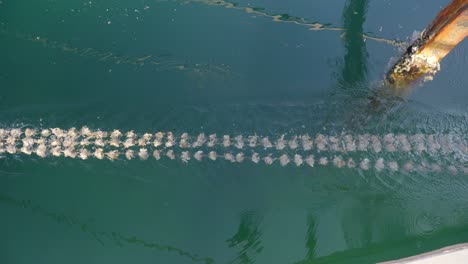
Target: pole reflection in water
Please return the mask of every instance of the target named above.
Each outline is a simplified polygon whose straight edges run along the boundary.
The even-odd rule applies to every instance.
[[[367,60],[368,54],[366,48],[365,39],[362,37],[363,33],[363,27],[368,6],[368,0],[347,0],[343,14],[343,23],[344,29],[343,36],[345,49],[344,64],[342,71],[342,77],[343,81],[346,86],[354,86],[367,80]]]

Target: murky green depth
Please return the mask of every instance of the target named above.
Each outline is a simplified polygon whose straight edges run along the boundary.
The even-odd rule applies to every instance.
[[[274,138],[297,135],[386,134],[450,134],[468,142],[467,42],[462,43],[442,63],[442,70],[432,82],[421,84],[402,98],[383,92],[381,86],[382,77],[416,31],[421,31],[448,1],[381,1],[359,0],[322,1],[299,0],[281,1],[141,0],[54,1],[0,0],[0,128],[67,128],[87,126],[93,129],[145,132],[171,131],[179,138],[181,134],[256,135]],[[166,158],[102,160],[1,153],[0,161],[0,263],[372,263],[405,257],[457,243],[468,242],[468,152],[459,147],[448,155],[441,152],[377,153],[373,151],[349,154],[357,161],[364,159],[400,160],[415,163],[415,171],[367,170],[335,166],[302,166],[229,161],[222,159],[185,162]],[[425,171],[425,163],[455,164],[458,173]],[[258,151],[264,156],[286,154],[293,158],[295,151],[272,148]],[[339,154],[328,150],[318,154],[332,158]],[[246,147],[242,151],[251,156],[252,150]]]

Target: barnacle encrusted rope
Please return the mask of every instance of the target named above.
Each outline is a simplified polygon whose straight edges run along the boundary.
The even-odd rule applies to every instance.
[[[240,163],[247,161],[269,165],[276,163],[283,167],[292,164],[296,166],[331,166],[339,168],[356,168],[364,170],[374,169],[378,171],[387,170],[395,172],[401,170],[410,172],[415,170],[439,172],[446,169],[453,173],[467,173],[466,160],[468,153],[468,143],[465,137],[453,134],[386,134],[382,136],[368,134],[350,135],[352,134],[332,135],[317,134],[313,137],[307,134],[290,136],[282,135],[276,138],[254,135],[221,135],[202,133],[192,136],[184,132],[178,136],[171,132],[144,133],[138,134],[133,131],[123,133],[118,130],[109,131],[92,130],[87,127],[73,128],[66,130],[59,128],[41,129],[25,128],[0,129],[0,155],[16,154],[35,155],[44,158],[48,156],[55,157],[78,158],[84,160],[90,158],[116,160],[121,159],[133,160],[137,158],[143,160],[151,158],[158,160],[164,158],[172,160],[178,159],[183,162],[208,160],[212,161],[221,160]],[[407,153],[411,156],[446,155],[459,158],[455,163],[447,164],[437,161],[430,162],[423,159],[419,162],[394,158],[386,160],[377,156],[385,153],[399,156]]]

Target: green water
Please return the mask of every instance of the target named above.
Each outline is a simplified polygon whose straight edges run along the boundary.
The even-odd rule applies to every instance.
[[[416,30],[420,32],[448,1],[387,1],[345,0],[239,1],[233,6],[221,1],[96,0],[92,1],[0,0],[0,127],[66,128],[86,126],[95,129],[144,132],[205,133],[279,136],[285,134],[392,133],[446,133],[466,138],[468,130],[468,74],[468,42],[461,43],[441,64],[442,70],[433,81],[419,85],[402,99],[378,92],[382,77]],[[466,173],[407,173],[327,167],[286,166],[220,161],[182,162],[178,160],[89,160],[0,154],[0,263],[371,263],[405,257],[457,243],[468,242],[468,181]],[[468,160],[465,154],[426,156],[407,153],[401,159],[419,162],[422,158],[451,163],[466,169]],[[361,155],[371,158],[379,157],[370,151]],[[388,153],[383,158],[395,158]]]

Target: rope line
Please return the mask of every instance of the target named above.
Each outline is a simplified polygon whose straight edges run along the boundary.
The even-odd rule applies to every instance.
[[[48,157],[57,157],[76,158],[84,160],[90,158],[114,160],[124,159],[129,160],[138,159],[142,160],[155,159],[179,160],[183,163],[194,161],[200,162],[205,160],[212,161],[222,160],[232,163],[241,163],[249,161],[255,164],[273,165],[278,164],[283,167],[290,165],[315,167],[326,166],[341,168],[382,171],[386,169],[393,172],[402,171],[410,172],[414,171],[437,172],[447,170],[453,173],[467,173],[466,158],[468,154],[468,140],[462,136],[451,134],[386,134],[381,136],[368,134],[353,135],[349,134],[335,135],[282,135],[274,139],[267,136],[221,135],[202,133],[192,136],[185,132],[177,136],[174,132],[137,133],[133,131],[122,132],[118,130],[108,131],[91,129],[85,126],[79,129],[73,127],[67,130],[60,128],[41,129],[25,128],[0,129],[0,154],[16,154],[35,155],[42,158]],[[428,155],[448,155],[462,159],[454,164],[443,164],[439,161],[428,162],[423,159]],[[422,158],[421,162],[406,161],[393,155],[389,158],[378,157],[374,159],[361,155],[370,152],[376,156],[384,153],[401,155],[407,152],[410,156]]]

